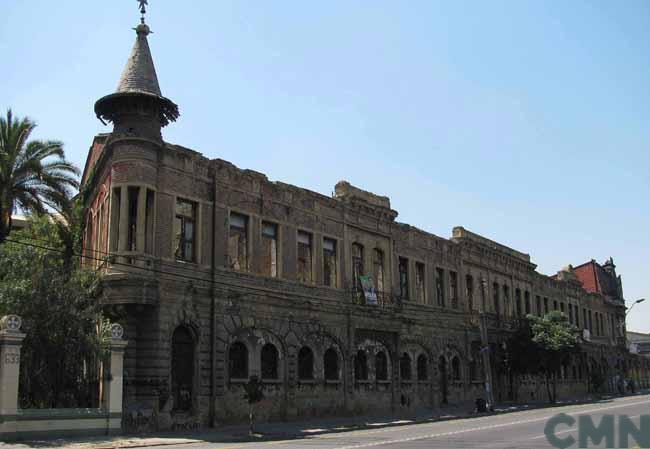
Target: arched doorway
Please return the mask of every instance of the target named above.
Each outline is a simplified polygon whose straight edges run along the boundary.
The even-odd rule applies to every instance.
[[[173,401],[173,409],[179,411],[189,411],[192,407],[194,368],[194,343],[192,335],[189,329],[184,326],[178,326],[174,332],[172,338],[171,379],[171,390]]]
[[[438,361],[439,381],[440,388],[441,392],[441,400],[442,404],[448,404],[448,395],[447,372],[447,364],[446,360],[444,356],[440,356]]]

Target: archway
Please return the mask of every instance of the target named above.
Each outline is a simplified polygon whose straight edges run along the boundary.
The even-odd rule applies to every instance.
[[[184,326],[180,326],[175,329],[172,338],[171,377],[171,390],[173,401],[173,409],[180,411],[187,411],[191,410],[192,406],[194,371],[194,341],[190,330]]]

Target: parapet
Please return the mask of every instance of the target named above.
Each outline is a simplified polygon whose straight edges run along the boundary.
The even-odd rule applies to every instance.
[[[361,189],[352,185],[348,182],[343,180],[338,182],[335,186],[334,198],[340,200],[346,201],[347,200],[360,200],[374,206],[390,209],[390,199],[385,196],[381,196]]]

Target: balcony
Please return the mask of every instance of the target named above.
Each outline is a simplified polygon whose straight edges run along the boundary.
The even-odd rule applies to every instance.
[[[370,307],[387,308],[391,308],[400,307],[402,303],[402,299],[400,296],[387,292],[379,292],[375,291],[371,292],[365,292],[359,289],[346,290],[346,296],[349,297],[353,304],[362,305]]]

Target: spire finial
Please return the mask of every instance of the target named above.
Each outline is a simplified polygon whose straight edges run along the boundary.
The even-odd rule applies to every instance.
[[[147,5],[148,7],[148,0],[137,0],[140,6],[139,7],[141,15],[141,22],[143,25],[145,21],[146,7]]]

